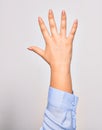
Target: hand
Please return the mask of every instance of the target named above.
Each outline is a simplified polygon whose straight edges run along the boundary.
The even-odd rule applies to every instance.
[[[38,20],[41,31],[46,44],[45,50],[42,49],[36,46],[32,46],[28,48],[29,50],[33,51],[42,57],[50,66],[50,68],[56,70],[58,67],[63,68],[70,68],[70,65],[72,57],[72,48],[73,40],[75,35],[76,29],[77,31],[78,22],[76,19],[73,24],[70,32],[68,36],[66,36],[67,24],[67,18],[66,13],[63,9],[61,16],[60,33],[58,33],[58,32],[55,21],[53,11],[51,10],[49,10],[48,17],[49,23],[51,34],[49,33],[43,20],[41,17],[38,17]]]

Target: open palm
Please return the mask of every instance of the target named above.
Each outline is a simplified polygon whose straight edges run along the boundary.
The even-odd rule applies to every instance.
[[[35,52],[36,53],[42,57],[50,66],[52,68],[59,66],[65,66],[63,67],[68,66],[66,67],[70,66],[72,55],[72,46],[74,45],[72,45],[76,30],[77,30],[78,22],[76,19],[73,24],[70,32],[68,36],[66,36],[67,26],[67,20],[66,13],[63,9],[61,16],[60,32],[58,32],[54,17],[53,11],[51,10],[49,10],[48,17],[50,29],[51,33],[49,33],[44,22],[41,17],[38,17],[38,20],[39,24],[43,37],[45,41],[46,47],[45,45],[45,50],[42,49],[36,46],[30,46],[28,49]]]

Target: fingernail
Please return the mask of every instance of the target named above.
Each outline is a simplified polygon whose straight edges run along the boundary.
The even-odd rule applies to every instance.
[[[76,24],[78,24],[78,19],[77,19],[73,22]]]
[[[40,17],[38,17],[38,21],[41,23],[42,22],[42,18]]]
[[[62,15],[65,15],[65,10],[62,10]]]
[[[26,49],[31,50],[32,50],[32,47],[29,47]]]
[[[52,14],[52,9],[49,9],[49,14]]]

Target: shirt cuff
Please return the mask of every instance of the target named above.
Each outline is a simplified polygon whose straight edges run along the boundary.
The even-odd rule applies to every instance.
[[[51,106],[55,107],[60,108],[63,110],[66,110],[73,109],[74,106],[74,112],[79,98],[75,95],[61,90],[54,88],[51,86],[49,86],[48,96],[48,100],[47,107]]]

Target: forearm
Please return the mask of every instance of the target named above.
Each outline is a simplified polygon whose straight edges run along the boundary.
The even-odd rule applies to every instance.
[[[62,67],[60,66],[55,69],[51,69],[50,83],[50,87],[51,86],[57,89],[67,92],[72,93],[72,82],[70,69],[67,67]]]

